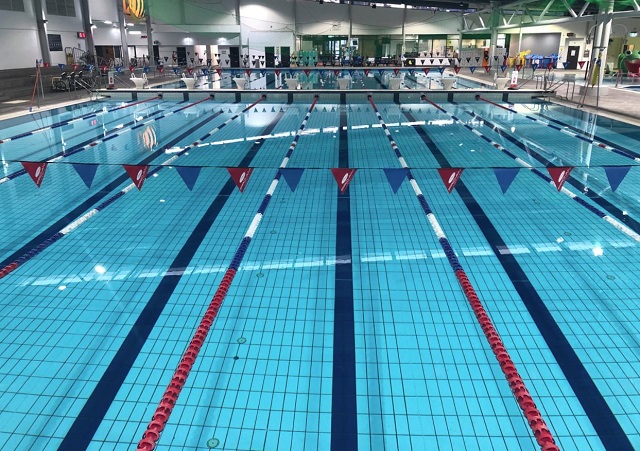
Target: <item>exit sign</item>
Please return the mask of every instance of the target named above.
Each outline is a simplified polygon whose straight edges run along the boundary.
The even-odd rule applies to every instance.
[[[77,32],[77,37],[81,39],[85,39],[86,37],[86,32],[80,31],[82,32]]]
[[[147,39],[148,36],[146,35],[141,35],[141,39]]]

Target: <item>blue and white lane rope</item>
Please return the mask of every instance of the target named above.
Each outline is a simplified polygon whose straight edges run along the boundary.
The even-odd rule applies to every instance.
[[[513,113],[521,115],[532,121],[536,122],[563,133],[567,135],[596,146],[603,149],[617,154],[635,161],[636,162],[640,162],[640,158],[625,150],[608,145],[593,138],[586,137],[582,134],[571,131],[566,127],[560,127],[553,124],[544,119],[536,118],[536,117],[521,113],[515,110],[484,98],[478,95],[476,99],[480,100],[506,110]]]
[[[128,123],[135,125],[122,127],[118,126],[106,132],[104,137],[91,142],[85,145],[72,147],[67,151],[58,153],[55,157],[41,161],[49,163],[59,161],[70,156],[98,145],[123,135],[131,131],[159,120],[180,112],[197,105],[207,100],[211,100],[215,97],[212,93],[210,96],[188,105],[182,107],[176,110],[171,110],[164,112],[160,115],[156,116],[160,111],[152,113],[154,117],[139,123]],[[5,183],[18,177],[28,173],[24,168],[0,178],[0,184]],[[121,131],[113,133],[116,129]]]
[[[117,200],[136,187],[136,183],[131,183],[120,191],[68,225],[33,249],[5,267],[0,269],[0,279],[4,277],[44,250],[56,241],[75,230],[84,223]],[[200,144],[200,141],[196,141],[175,154],[152,170],[148,171],[147,178],[155,174],[165,167],[171,165],[175,160]],[[248,106],[228,120],[222,125],[226,125],[262,101],[266,99],[266,95],[262,95],[260,99]],[[219,126],[204,136],[210,136],[223,126]]]
[[[44,127],[16,135],[6,138],[0,139],[0,144],[9,142],[49,130],[82,121],[95,117],[101,114],[106,114],[133,106],[148,102],[152,100],[162,99],[162,94],[158,94],[157,96],[147,99],[124,105],[111,109],[86,114],[73,119],[63,121]]]
[[[258,209],[218,287],[190,342],[147,427],[137,447],[137,451],[149,451],[155,448],[162,432],[167,423],[196,360],[219,311],[253,237],[259,226],[267,207],[278,184],[281,176],[280,170],[286,167],[311,114],[318,100],[318,96],[314,95],[314,100],[307,112],[285,156]]]
[[[549,184],[556,187],[552,179],[526,161],[518,157],[510,151],[501,145],[469,125],[430,100],[423,94],[422,99],[429,103],[439,110],[447,115],[457,123],[461,124],[475,135],[479,137],[507,155],[515,161],[541,178]],[[640,235],[616,219],[600,209],[590,204],[563,186],[560,192],[566,195],[576,202],[607,222],[621,232],[640,243]],[[482,120],[482,118],[475,113],[466,111],[467,113]]]
[[[368,99],[388,140],[402,167],[407,170],[407,176],[419,202],[457,278],[492,349],[508,382],[512,392],[528,423],[537,442],[543,451],[559,451],[551,433],[535,404],[531,395],[518,372],[501,339],[479,298],[449,241],[427,202],[389,130],[370,94]]]

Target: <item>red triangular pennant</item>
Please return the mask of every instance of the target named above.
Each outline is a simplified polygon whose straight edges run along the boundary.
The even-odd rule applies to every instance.
[[[143,184],[146,178],[148,171],[149,166],[141,165],[123,165],[124,169],[128,174],[137,188],[141,190]]]
[[[276,69],[275,71],[275,75],[278,76],[280,76],[281,72],[279,69]]]
[[[309,69],[305,69],[304,72],[306,76],[309,76],[310,72],[310,71]]]
[[[399,70],[398,68],[394,68],[393,71],[395,75],[398,75],[399,71]]]
[[[250,69],[246,69],[245,72],[248,76],[250,76],[252,72],[252,70]]]
[[[438,171],[443,181],[448,192],[451,193],[459,179],[464,168],[439,168]]]
[[[548,167],[547,169],[551,177],[553,182],[559,192],[561,190],[563,185],[568,178],[571,171],[572,171],[573,167]]]
[[[369,76],[367,75],[371,72],[370,71],[369,69],[364,69],[364,72],[365,76]]]
[[[340,72],[340,70],[334,70],[334,74],[337,78],[339,76]]]
[[[227,168],[227,170],[231,176],[234,182],[240,191],[243,192],[247,184],[253,169],[251,168]]]
[[[582,69],[586,62],[587,61],[578,61],[578,66],[579,64],[580,69]]]
[[[553,63],[548,63],[547,66],[547,70],[552,70],[554,67]]]
[[[517,64],[519,65],[516,65],[516,70],[519,71],[521,70],[523,66],[521,64]]]
[[[349,168],[331,168],[331,171],[337,183],[341,193],[345,193],[344,192],[350,183],[357,169]]]
[[[24,168],[38,187],[40,187],[44,177],[48,162],[21,162]]]
[[[459,73],[461,68],[458,66],[454,66],[454,70],[457,75]]]
[[[218,75],[218,76],[222,76],[223,71],[221,70],[223,69],[216,69],[216,71]]]
[[[430,68],[425,68],[427,67],[423,68],[423,73],[424,71],[425,75],[428,75],[430,70]]]
[[[491,68],[490,66],[485,66],[485,72],[488,73],[490,72]]]

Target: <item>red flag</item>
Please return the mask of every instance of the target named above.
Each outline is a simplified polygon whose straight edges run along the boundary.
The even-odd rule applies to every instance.
[[[458,66],[454,66],[454,70],[457,75],[459,73],[461,68]]]
[[[451,193],[459,179],[464,168],[439,168],[438,171],[443,181],[448,192]]]
[[[367,75],[371,72],[370,71],[369,69],[364,69],[364,72],[365,76],[369,76]]]
[[[222,69],[218,68],[219,69],[216,69],[217,74],[220,76],[221,76],[223,72]]]
[[[227,170],[231,176],[234,182],[240,191],[243,192],[247,184],[253,169],[251,168],[227,168]]]
[[[280,76],[281,72],[279,69],[276,69],[275,71],[275,75],[278,76]]]
[[[339,76],[340,72],[339,70],[334,70],[334,74],[336,77]]]
[[[394,70],[393,70],[395,75],[398,75],[399,71],[399,70],[398,68],[394,68]]]
[[[124,169],[128,174],[137,188],[141,190],[143,184],[146,178],[148,171],[149,166],[143,165],[123,165]]]
[[[74,72],[77,71],[77,70],[79,66],[76,64],[75,63],[72,67]]]
[[[547,65],[547,69],[550,70],[552,70],[554,66],[553,63],[548,63]]]
[[[24,168],[38,187],[40,187],[44,177],[48,162],[21,162]]]
[[[489,66],[485,66],[485,69],[486,73],[489,73],[491,69],[491,67]]]
[[[134,72],[135,70],[135,66],[130,66],[129,68],[130,72]],[[78,66],[74,66],[74,70],[75,72],[75,67],[76,67]]]
[[[582,69],[586,62],[587,61],[578,61],[578,66],[579,64],[580,69]]]
[[[193,72],[193,68],[189,67],[188,69],[187,67],[187,71],[190,76]]]
[[[248,76],[250,76],[252,72],[252,70],[250,69],[246,69],[245,72]]]
[[[559,192],[561,190],[563,185],[568,178],[571,171],[574,167],[548,167],[547,169],[551,177],[553,182]]]
[[[523,66],[520,64],[518,65],[516,65],[516,70],[519,71],[521,70]]]
[[[48,68],[50,67],[50,63],[48,62],[44,62],[43,64],[44,68]]]
[[[344,192],[350,183],[357,169],[349,168],[331,168],[331,171],[337,183],[341,193],[345,193]]]
[[[309,69],[305,69],[304,72],[306,76],[309,76],[310,72],[310,71]]]
[[[423,68],[423,73],[424,71],[425,75],[428,75],[430,70],[430,68],[425,68],[427,67]]]

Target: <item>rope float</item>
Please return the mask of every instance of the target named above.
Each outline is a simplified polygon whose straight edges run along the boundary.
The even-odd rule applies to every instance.
[[[164,394],[137,447],[137,451],[149,451],[154,449],[178,399],[192,368],[207,337],[209,331],[219,311],[252,239],[259,226],[265,211],[278,184],[281,174],[279,170],[272,182],[234,256],[207,309]],[[300,126],[279,168],[281,169],[286,167],[311,114],[318,100],[318,96],[314,95],[314,100]]]
[[[579,133],[575,133],[568,131],[568,127],[560,127],[552,124],[544,120],[525,114],[523,114],[514,109],[506,107],[477,95],[475,100],[480,100],[506,110],[513,113],[521,115],[532,121],[537,122],[555,130],[559,131],[575,138],[594,145],[603,149],[617,154],[635,161],[636,162],[640,162],[640,157],[632,154],[631,151],[627,151],[604,143],[595,139],[583,136]]]
[[[104,137],[91,142],[85,145],[77,145],[64,152],[60,152],[50,159],[41,160],[41,162],[45,162],[49,163],[58,161],[85,150],[98,145],[122,135],[130,131],[180,112],[197,105],[205,101],[215,99],[212,93],[210,96],[201,100],[174,110],[165,111],[161,115],[151,118],[146,121],[139,123],[133,121],[126,124],[124,128],[120,128],[116,127],[104,133]],[[24,168],[0,178],[0,184],[5,183],[18,177],[28,173]],[[152,113],[154,115],[161,112],[159,111]],[[116,133],[112,133],[117,130],[121,130]]]
[[[407,177],[421,205],[458,280],[491,347],[509,384],[510,388],[528,423],[537,442],[540,446],[542,451],[559,451],[554,439],[523,380],[519,374],[499,335],[469,280],[450,243],[420,189],[407,164],[370,95],[368,95],[368,99],[402,167],[408,170]]]
[[[458,118],[430,100],[424,94],[420,97],[425,101],[429,103],[437,109],[453,119],[457,123],[462,125],[474,134],[487,142],[497,149],[506,154],[525,168],[529,170],[548,183],[553,185],[553,180],[527,162],[518,157],[499,143],[494,141],[477,130],[459,119]],[[605,212],[590,204],[563,186],[560,191],[611,225],[618,230],[631,238],[636,242],[640,242],[640,235],[627,226]],[[472,111],[466,111],[466,113],[480,120],[487,121]]]
[[[89,113],[70,120],[63,121],[44,127],[9,137],[10,138],[0,139],[0,144],[9,142],[45,131],[88,119],[95,117],[100,113],[95,112],[93,113]],[[157,96],[151,98],[117,107],[106,111],[105,113],[109,113],[140,104],[153,100],[162,99],[162,94],[158,94]]]
[[[52,244],[78,227],[124,195],[136,187],[136,183],[132,183],[96,207],[74,221],[58,232],[47,239],[13,262],[0,269],[0,279],[5,277],[16,269],[41,252]],[[235,119],[262,101],[266,99],[266,95],[262,95],[260,99],[245,108],[240,112],[206,134],[199,140],[184,148],[153,170],[148,172],[148,177],[158,172],[165,167],[171,164],[179,157],[199,145],[201,141],[209,137]]]

